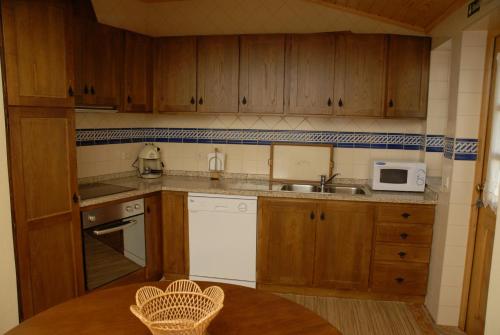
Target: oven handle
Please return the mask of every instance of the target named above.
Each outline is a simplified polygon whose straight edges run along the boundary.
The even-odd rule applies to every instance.
[[[97,236],[100,236],[123,230],[136,224],[137,224],[137,220],[131,220],[127,221],[124,221],[124,224],[114,227],[106,229],[98,230],[93,230],[93,234]]]

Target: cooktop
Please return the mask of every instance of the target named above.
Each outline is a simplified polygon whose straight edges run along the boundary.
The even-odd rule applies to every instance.
[[[109,184],[103,183],[92,183],[86,184],[79,185],[79,193],[82,200],[84,200],[115,194],[135,190],[135,188],[123,186]]]

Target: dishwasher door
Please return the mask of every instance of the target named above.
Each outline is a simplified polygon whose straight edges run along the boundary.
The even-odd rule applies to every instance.
[[[189,235],[190,279],[230,283],[244,286],[255,287],[256,275],[256,236],[257,214],[257,197],[230,196],[190,193],[188,199],[189,221]]]

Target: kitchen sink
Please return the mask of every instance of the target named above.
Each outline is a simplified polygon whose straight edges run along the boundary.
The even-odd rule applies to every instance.
[[[337,184],[325,185],[323,192],[321,191],[321,187],[319,185],[301,184],[283,184],[280,189],[282,191],[287,191],[303,193],[332,193],[340,194],[359,195],[365,195],[368,193],[366,187],[363,185]]]

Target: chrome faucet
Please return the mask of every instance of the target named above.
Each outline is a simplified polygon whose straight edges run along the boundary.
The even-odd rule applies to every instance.
[[[340,175],[340,173],[336,173],[332,175],[332,176],[327,179],[327,176],[325,175],[321,175],[320,186],[320,191],[323,192],[324,192],[325,188],[325,185],[329,184],[334,178]]]

